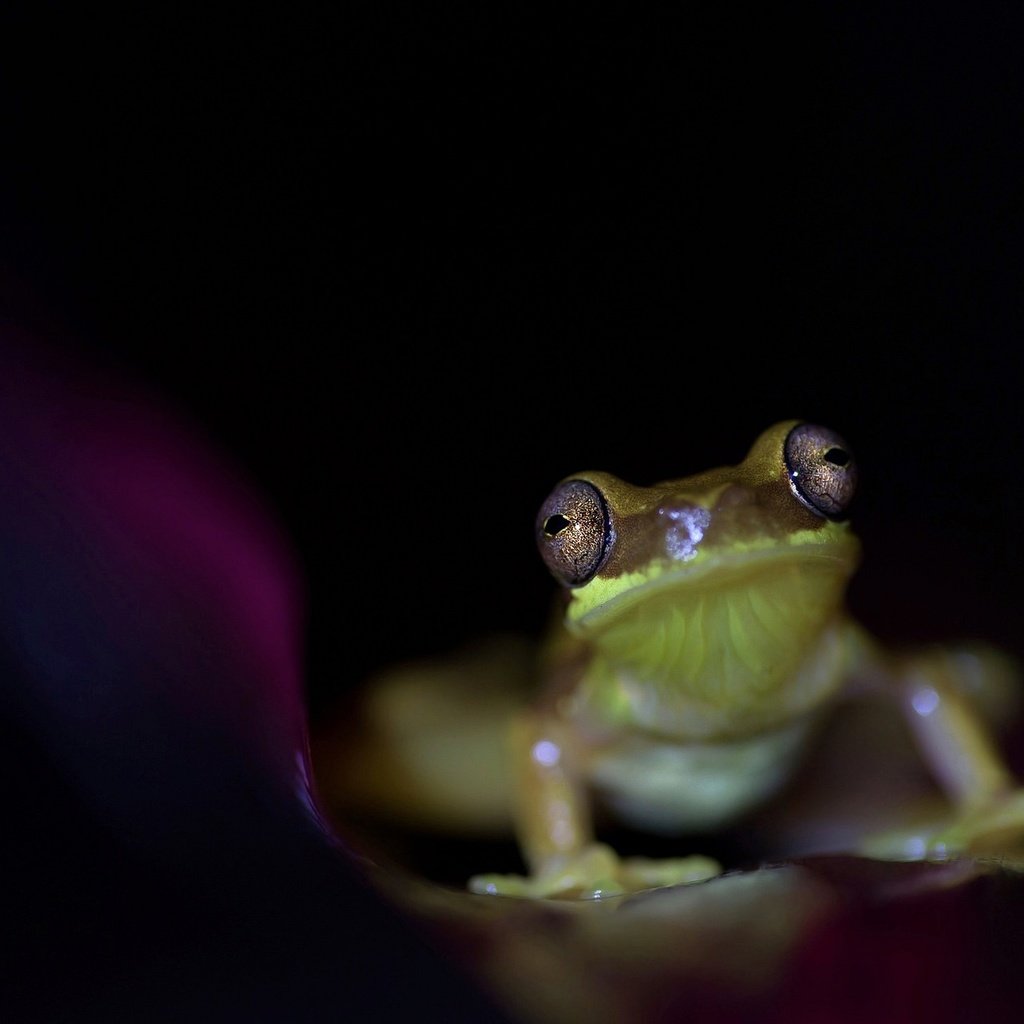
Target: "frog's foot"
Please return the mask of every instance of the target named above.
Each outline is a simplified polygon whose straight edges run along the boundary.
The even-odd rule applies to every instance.
[[[1024,864],[1024,790],[1018,789],[958,815],[948,827],[935,835],[929,846],[929,859],[943,859],[960,854],[978,857],[1004,859],[1011,863]]]
[[[949,819],[881,833],[864,840],[860,853],[881,859],[942,861],[964,856],[1001,860],[1007,864],[1024,868],[1024,790],[1019,789],[980,805],[962,810]]]
[[[468,888],[475,893],[535,898],[598,899],[665,886],[687,884],[706,880],[720,874],[722,869],[714,860],[701,856],[655,860],[637,857],[621,859],[608,845],[593,843],[575,854],[555,857],[539,872],[531,876],[505,875],[479,875],[469,879]]]

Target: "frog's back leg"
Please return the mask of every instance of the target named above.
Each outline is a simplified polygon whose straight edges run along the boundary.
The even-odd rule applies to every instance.
[[[1012,790],[1015,782],[996,744],[994,733],[1005,724],[1013,708],[1014,693],[1010,686],[1015,671],[1011,662],[998,651],[981,649],[927,650],[897,659],[895,669],[900,685],[900,698],[908,721],[924,757],[943,789],[957,805],[978,806]]]
[[[510,719],[524,706],[534,688],[535,662],[533,645],[514,637],[501,637],[480,643],[446,660],[415,663],[393,669],[371,681],[350,706],[314,734],[313,757],[318,789],[327,806],[342,818],[357,816],[424,829],[481,836],[511,834],[512,800],[507,736]]]
[[[938,647],[886,656],[871,667],[877,679],[897,699],[926,766],[952,805],[952,820],[938,829],[910,830],[906,835],[878,836],[866,844],[866,851],[883,856],[893,855],[943,857],[964,853],[1024,854],[1024,791],[1011,772],[999,748],[995,734],[1012,719],[1020,699],[1019,671],[1012,659],[993,649],[980,646],[946,649]]]

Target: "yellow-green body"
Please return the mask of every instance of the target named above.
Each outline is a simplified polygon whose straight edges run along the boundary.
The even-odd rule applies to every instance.
[[[829,431],[787,420],[761,434],[743,463],[650,487],[634,487],[605,473],[582,473],[557,487],[538,517],[538,543],[553,572],[567,585],[564,619],[547,646],[545,690],[532,709],[518,717],[512,729],[518,834],[531,876],[479,876],[470,883],[475,891],[527,895],[595,895],[713,876],[718,866],[701,856],[663,862],[626,860],[594,841],[590,807],[594,796],[626,822],[656,831],[687,833],[728,824],[777,791],[789,779],[820,716],[853,691],[883,689],[903,705],[922,752],[957,807],[960,824],[998,806],[1003,814],[1013,784],[964,692],[966,683],[954,656],[932,653],[902,660],[881,651],[845,613],[845,587],[859,560],[859,543],[842,517],[854,488],[856,468],[840,439]],[[936,842],[944,855],[980,830],[952,825]],[[899,855],[909,848],[905,838],[890,841],[885,852]],[[1003,662],[993,661],[993,674],[1003,674]]]
[[[537,516],[537,540],[543,557],[564,588],[564,611],[543,650],[541,690],[527,710],[511,714],[507,762],[491,756],[501,745],[471,723],[503,714],[501,688],[491,685],[512,662],[509,658],[475,661],[442,676],[412,673],[377,697],[374,735],[387,741],[348,748],[350,775],[379,800],[424,818],[455,820],[467,810],[494,825],[510,808],[529,875],[476,876],[469,885],[476,892],[532,896],[597,896],[712,877],[720,867],[700,854],[664,861],[622,859],[595,838],[591,806],[599,804],[627,823],[662,833],[691,834],[732,823],[779,791],[802,761],[808,739],[827,714],[852,695],[883,694],[902,711],[922,759],[948,798],[949,816],[935,828],[915,826],[860,841],[849,852],[888,857],[940,856],[1005,848],[1024,837],[1024,799],[990,739],[976,697],[1007,686],[1009,661],[995,652],[934,649],[898,655],[880,648],[847,614],[843,596],[861,549],[844,516],[856,483],[856,465],[841,439],[828,429],[786,420],[763,432],[740,464],[649,487],[634,487],[604,472],[578,474],[557,485]]]
[[[572,727],[586,753],[587,776],[622,819],[661,831],[679,831],[720,826],[777,789],[787,778],[818,711],[833,701],[859,652],[860,637],[843,612],[844,585],[857,564],[860,546],[847,525],[814,513],[792,495],[782,457],[782,442],[795,423],[785,423],[764,434],[742,465],[646,488],[632,487],[604,473],[588,473],[572,478],[593,484],[605,498],[614,527],[614,547],[601,569],[587,582],[568,591],[563,636],[554,640],[553,661],[572,659],[580,667],[568,693],[554,694],[553,716]]]

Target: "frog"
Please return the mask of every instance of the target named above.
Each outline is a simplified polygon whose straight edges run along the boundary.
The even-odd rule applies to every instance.
[[[858,484],[858,466],[848,443],[832,427],[787,419],[762,432],[740,463],[649,486],[634,486],[605,471],[577,472],[558,483],[540,507],[534,528],[539,553],[560,587],[563,607],[542,655],[544,681],[536,698],[514,715],[507,731],[515,828],[526,874],[475,874],[467,884],[473,894],[536,898],[597,899],[664,886],[705,883],[722,873],[721,865],[698,851],[663,859],[624,857],[595,837],[594,803],[631,827],[663,834],[697,834],[727,827],[782,792],[802,763],[819,722],[854,694],[879,692],[898,707],[928,771],[945,794],[952,812],[938,825],[869,837],[855,853],[898,859],[954,857],[1024,833],[1024,798],[971,691],[1015,677],[1015,665],[996,649],[889,651],[849,614],[846,589],[861,560],[861,546],[848,517]]]

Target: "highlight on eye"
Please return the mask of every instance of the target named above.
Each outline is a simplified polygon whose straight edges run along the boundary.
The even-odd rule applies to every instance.
[[[790,488],[797,499],[817,514],[833,519],[843,518],[856,490],[857,472],[856,462],[846,443],[837,433],[826,427],[810,424],[799,424],[790,431],[784,444],[784,456]]]

